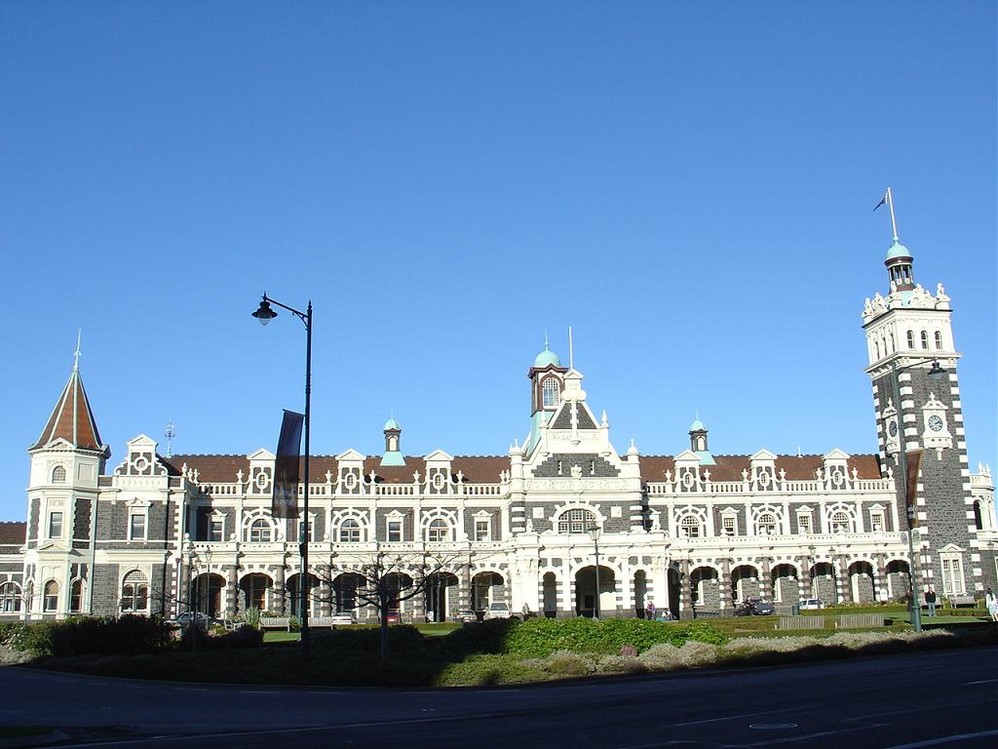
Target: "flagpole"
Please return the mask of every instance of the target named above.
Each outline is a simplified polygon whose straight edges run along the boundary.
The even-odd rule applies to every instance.
[[[888,186],[886,194],[891,217],[893,234],[893,240],[896,244],[899,241],[892,195],[892,188]]]

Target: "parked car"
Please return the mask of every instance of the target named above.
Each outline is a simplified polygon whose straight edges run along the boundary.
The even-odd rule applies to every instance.
[[[388,624],[397,624],[401,623],[401,617],[400,612],[396,611],[390,611],[385,614],[385,619]]]
[[[825,608],[825,605],[820,598],[811,598],[807,599],[800,599],[798,606],[799,610],[820,610]]]
[[[473,609],[464,609],[458,611],[454,617],[455,621],[465,623],[478,622],[478,615]]]
[[[204,612],[183,612],[174,618],[169,620],[169,623],[184,629],[186,629],[193,620],[199,629],[205,630],[210,626],[214,624],[222,624],[222,622],[214,619]]]
[[[771,615],[775,613],[775,605],[771,602],[765,601],[759,597],[750,597],[737,606],[734,612],[736,616],[759,615]]]
[[[352,625],[357,623],[356,614],[351,611],[337,612],[331,616],[331,624],[335,626],[338,625]]]
[[[507,619],[512,617],[512,612],[508,603],[504,602],[491,602],[483,615],[485,620],[496,619]]]

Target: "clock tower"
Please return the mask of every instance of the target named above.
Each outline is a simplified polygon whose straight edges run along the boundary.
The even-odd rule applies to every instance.
[[[919,469],[915,461],[908,460],[909,470],[918,470],[913,524],[918,530],[914,542],[919,587],[923,592],[930,584],[940,596],[974,595],[983,587],[957,372],[958,354],[952,333],[950,300],[940,283],[933,294],[915,282],[912,255],[896,236],[885,260],[890,286],[886,297],[879,292],[865,301],[862,318],[868,349],[868,373],[872,382],[880,462],[885,474],[890,470],[896,479],[898,531],[908,531],[905,489],[899,469],[899,451],[923,450]]]

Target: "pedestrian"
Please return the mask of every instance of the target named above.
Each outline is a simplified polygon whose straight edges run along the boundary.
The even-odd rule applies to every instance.
[[[998,622],[998,600],[990,587],[986,590],[985,601],[987,609],[992,621]]]
[[[930,585],[925,595],[925,601],[928,607],[928,616],[936,616],[936,606],[937,598],[936,594]]]
[[[656,616],[656,607],[653,601],[649,599],[646,606],[646,619],[651,620],[655,620]]]

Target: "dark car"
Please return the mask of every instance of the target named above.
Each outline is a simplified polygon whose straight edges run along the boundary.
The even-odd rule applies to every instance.
[[[763,615],[771,615],[775,613],[775,608],[773,603],[764,600],[759,597],[750,597],[737,606],[734,612],[736,616]]]

